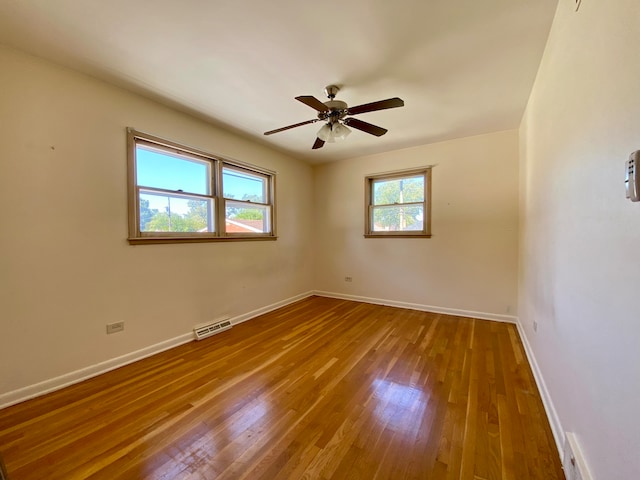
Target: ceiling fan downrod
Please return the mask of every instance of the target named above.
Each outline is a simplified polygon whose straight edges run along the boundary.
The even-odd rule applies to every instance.
[[[325,87],[325,92],[327,96],[330,100],[333,100],[339,91],[340,89],[338,86],[334,85],[329,85]]]

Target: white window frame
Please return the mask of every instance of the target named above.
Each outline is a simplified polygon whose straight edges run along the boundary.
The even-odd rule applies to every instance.
[[[431,238],[431,166],[412,169],[369,175],[365,178],[365,232],[364,236],[367,238]],[[374,205],[374,193],[373,188],[375,182],[397,180],[421,175],[424,179],[424,193],[422,202],[408,202],[401,204],[408,206],[422,206],[423,210],[423,226],[422,230],[385,231],[375,231],[373,221],[374,210],[377,208],[392,207],[401,205],[397,203],[386,205]]]
[[[130,244],[181,243],[250,240],[276,240],[275,172],[238,161],[211,154],[129,128],[127,130],[129,236],[128,240]],[[138,145],[165,152],[198,162],[205,162],[209,164],[210,180],[210,190],[208,194],[168,190],[151,186],[140,186],[137,181],[136,154]],[[140,231],[140,191],[186,198],[204,199],[213,202],[209,221],[212,222],[213,232],[158,232]],[[236,170],[261,178],[265,181],[264,203],[247,201],[236,199],[225,199],[223,195],[223,172],[225,168]],[[226,232],[226,204],[227,200],[261,208],[268,212],[267,232]]]

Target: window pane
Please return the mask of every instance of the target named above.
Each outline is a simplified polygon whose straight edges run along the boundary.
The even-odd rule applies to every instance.
[[[210,174],[211,163],[204,160],[200,161],[172,154],[168,152],[162,152],[141,146],[136,146],[136,172],[138,185],[142,186],[209,195],[211,194],[210,184],[211,172]]]
[[[414,206],[395,206],[373,207],[373,222],[372,229],[374,232],[395,231],[422,231],[424,227],[424,210],[422,205]]]
[[[267,186],[267,182],[265,177],[248,173],[243,171],[224,167],[223,170],[223,189],[225,198],[263,203],[267,203],[267,194],[266,190]]]
[[[270,233],[270,208],[261,205],[249,206],[243,202],[226,201],[225,206],[225,229],[227,233]]]
[[[140,201],[139,207],[140,231],[145,232],[214,232],[213,211],[213,200],[183,195],[172,195],[145,190],[141,190],[139,195]]]
[[[373,205],[385,205],[418,202],[424,202],[424,175],[418,175],[409,177],[386,180],[374,180],[373,185]]]

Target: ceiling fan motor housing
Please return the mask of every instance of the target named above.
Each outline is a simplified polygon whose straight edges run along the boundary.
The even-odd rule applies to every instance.
[[[347,103],[342,101],[336,100],[331,100],[323,103],[329,108],[329,112],[322,112],[317,115],[322,120],[328,120],[333,123],[340,120],[346,116],[348,107]]]

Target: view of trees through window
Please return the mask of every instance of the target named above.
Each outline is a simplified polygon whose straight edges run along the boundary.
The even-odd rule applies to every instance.
[[[424,187],[425,179],[424,175],[408,177],[374,180],[372,196],[373,210],[373,231],[393,231],[422,230],[424,218]]]
[[[150,199],[145,199],[141,193],[140,198],[140,231],[155,232],[203,232],[210,231],[212,219],[211,208],[208,201],[192,200],[186,200],[188,210],[183,213],[171,208],[171,200],[183,200],[179,197],[172,197],[166,194],[163,198],[168,200],[167,205],[162,208],[150,208]],[[246,208],[234,206],[227,206],[225,210],[227,219],[242,220],[263,220],[264,216],[263,210],[259,208]],[[257,201],[257,196],[244,194],[242,200],[247,201]]]
[[[211,162],[192,158],[159,150],[153,147],[139,146],[136,150],[138,184],[140,188],[139,199],[140,232],[214,232],[213,199],[209,198],[211,190]],[[232,200],[225,205],[225,218],[239,222],[246,220],[264,220],[265,208],[258,205],[253,209],[250,203],[264,204],[266,196],[266,178],[242,170],[224,167],[222,173],[224,200]]]
[[[261,239],[276,239],[274,219],[275,199],[275,173],[252,165],[215,156],[128,128],[129,206],[129,243],[177,243],[225,240]]]
[[[207,202],[192,200],[187,200],[188,210],[186,213],[182,214],[176,211],[171,211],[170,205],[166,207],[161,211],[157,208],[149,208],[150,200],[140,197],[140,223],[141,231],[170,232],[188,232],[209,231],[209,224],[208,220],[210,216],[208,212]]]

